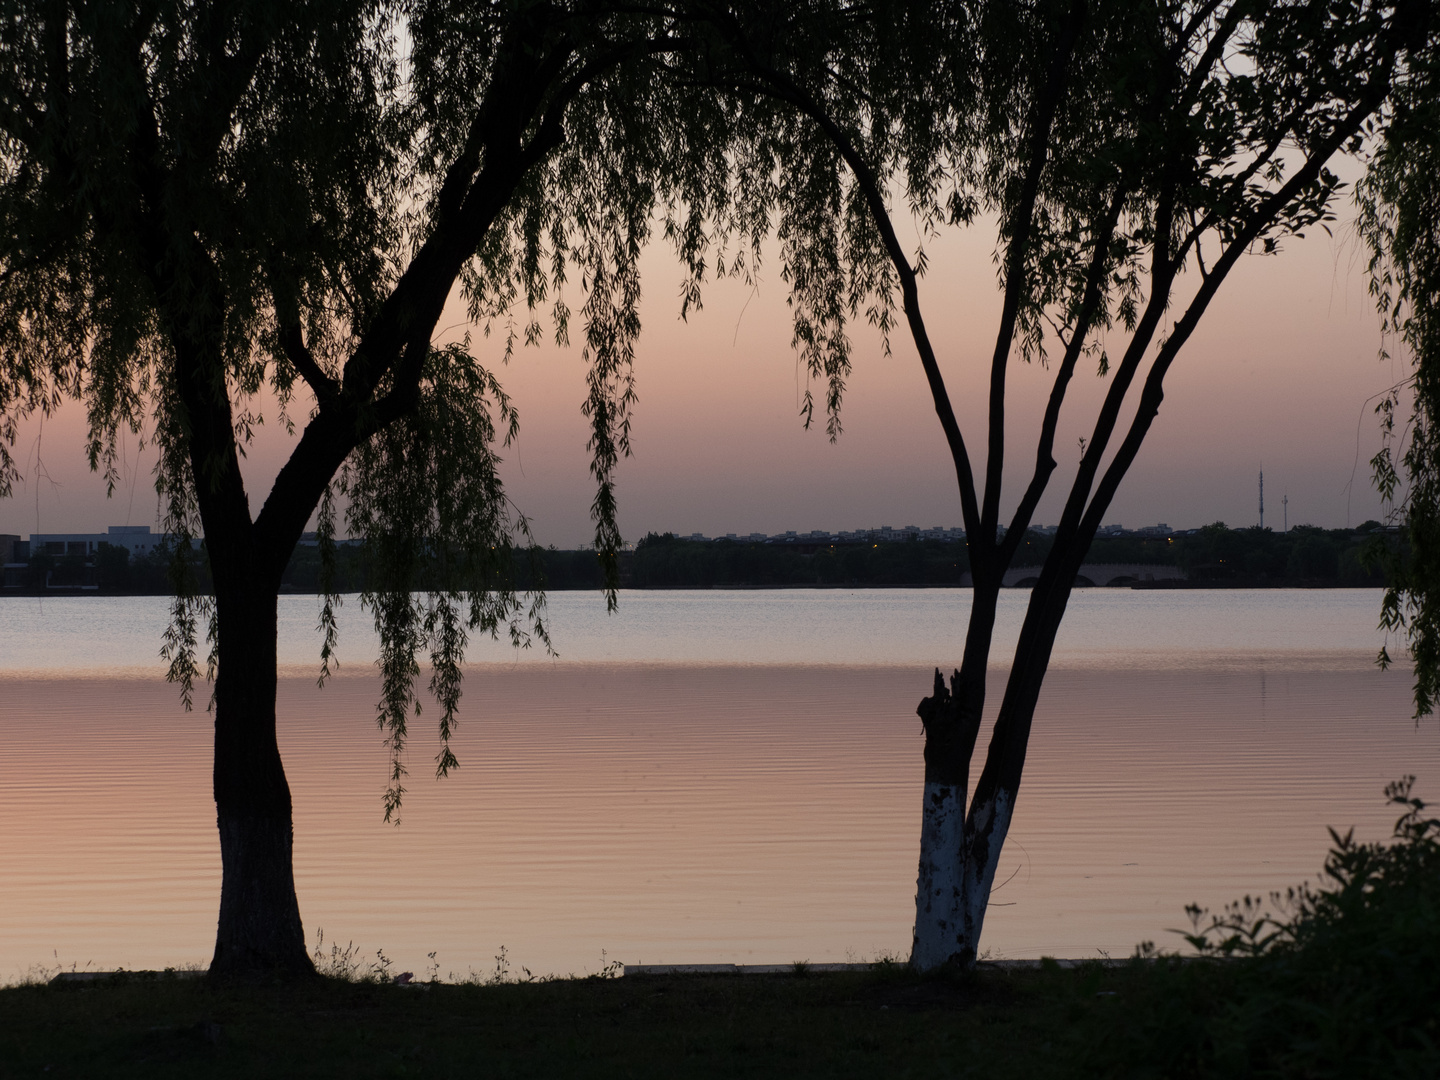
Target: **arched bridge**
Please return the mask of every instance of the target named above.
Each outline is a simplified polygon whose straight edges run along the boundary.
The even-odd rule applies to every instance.
[[[1114,585],[1120,586],[1153,581],[1184,580],[1186,575],[1177,567],[1164,565],[1116,563],[1112,564],[1088,563],[1081,566],[1076,584],[1081,587]],[[1002,584],[1007,587],[1031,587],[1037,582],[1041,567],[1036,566],[1012,568],[1003,575]],[[970,574],[965,574],[961,581],[962,585],[971,585]]]

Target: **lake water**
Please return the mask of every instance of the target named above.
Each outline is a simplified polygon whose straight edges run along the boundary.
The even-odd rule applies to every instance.
[[[321,692],[314,685],[316,599],[281,598],[280,740],[295,797],[297,886],[308,933],[384,952],[405,970],[423,971],[435,950],[442,974],[490,970],[498,948],[535,973],[596,971],[605,956],[633,963],[866,959],[908,950],[917,851],[922,739],[914,709],[935,665],[952,666],[960,651],[970,593],[962,590],[623,592],[616,617],[593,594],[553,594],[549,611],[558,658],[481,641],[472,648],[457,748],[463,767],[445,782],[430,779],[431,712],[412,726],[411,780],[400,827],[381,824],[385,760],[374,718],[374,631],[353,597],[342,610],[341,674]],[[1414,772],[1422,796],[1440,793],[1440,732],[1411,720],[1407,671],[1376,672],[1378,591],[1094,591],[1075,594],[1039,708],[1027,771],[983,944],[1000,957],[1125,955],[1143,938],[1171,945],[1188,901],[1211,905],[1297,883],[1319,870],[1331,825],[1373,839],[1387,834],[1395,815],[1380,798],[1386,781]],[[38,964],[149,967],[206,962],[212,944],[220,867],[209,788],[210,724],[204,709],[185,714],[157,659],[164,598],[0,598],[0,774],[11,812],[0,838],[0,982]],[[995,703],[1028,593],[1003,595],[990,696]]]

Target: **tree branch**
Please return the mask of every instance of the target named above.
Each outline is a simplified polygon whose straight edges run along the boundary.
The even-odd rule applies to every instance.
[[[278,338],[287,358],[305,380],[323,408],[337,398],[340,392],[340,384],[321,368],[304,342],[299,318],[283,322],[278,329]]]
[[[1035,470],[1000,547],[999,566],[1008,567],[1016,552],[1056,464],[1053,455],[1054,441],[1061,409],[1071,377],[1103,298],[1102,286],[1109,267],[1109,249],[1128,190],[1124,182],[1119,182],[1097,233],[1096,245],[1087,271],[1081,307],[1048,400],[1037,449]]]
[[[1388,91],[1396,57],[1392,50],[1381,72],[1374,75],[1365,95],[1287,183],[1255,209],[1247,223],[1226,248],[1160,350],[1146,378],[1137,411],[1124,440],[1102,478],[1081,524],[1092,536],[1126,472],[1134,460],[1163,400],[1163,380],[1183,344],[1188,340],[1227,274],[1264,230],[1302,190],[1317,179],[1324,166],[1383,101]]]
[[[1208,71],[1221,57],[1234,32],[1249,11],[1244,3],[1234,3],[1221,19],[1205,50],[1195,64],[1181,98],[1181,110],[1188,114],[1190,108],[1208,76]],[[1183,49],[1184,43],[1218,5],[1212,0],[1205,11],[1196,14],[1177,47]]]
[[[817,124],[838,150],[860,187],[887,254],[900,280],[903,309],[926,376],[935,409],[950,450],[960,492],[967,534],[975,538],[980,534],[981,521],[977,491],[967,450],[925,324],[918,298],[918,279],[898,240],[876,174],[854,143],[813,97],[780,72],[763,64],[751,54],[745,57],[762,81],[765,92],[792,105]]]
[[[977,556],[988,561],[988,549],[996,543],[1004,463],[1006,372],[1025,279],[1025,266],[1035,206],[1038,199],[1041,175],[1047,162],[1051,127],[1069,76],[1069,64],[1086,12],[1085,0],[1074,0],[1059,38],[1031,124],[1030,147],[1021,194],[1011,218],[1009,255],[1001,320],[991,364],[988,419],[988,449],[980,536],[971,539],[971,558],[974,563]]]
[[[596,75],[635,52],[633,47],[615,48],[589,61],[551,93],[546,92],[572,48],[562,44],[536,62],[525,41],[514,41],[506,76],[491,84],[502,88],[486,97],[469,128],[465,146],[447,171],[434,227],[385,301],[345,366],[332,416],[324,410],[308,425],[291,458],[281,470],[256,522],[257,534],[269,550],[288,552],[332,475],[354,448],[407,413],[415,404],[430,348],[430,336],[455,279],[511,196],[520,178],[564,140],[563,111]],[[291,345],[301,345],[298,322],[281,335],[288,357],[306,374]],[[548,98],[548,107],[528,141],[521,141],[525,128]],[[389,387],[377,400],[372,396],[388,375]]]
[[[150,26],[143,16],[132,29],[128,50],[134,102],[130,153],[138,199],[133,211],[141,260],[140,271],[149,279],[173,350],[175,386],[182,409],[177,421],[185,428],[193,484],[208,542],[216,546],[245,544],[251,524],[223,359],[222,332],[213,313],[224,309],[219,273],[190,221],[174,219],[184,201],[171,198],[174,176],[164,161],[157,106],[149,89],[143,47]],[[224,586],[219,573],[223,560],[215,563],[217,589]]]
[[[1183,29],[1177,41],[1182,49],[1199,28],[1219,7],[1224,0],[1207,0],[1202,6],[1196,10],[1189,22]],[[1236,4],[1232,6],[1232,12],[1242,5]]]

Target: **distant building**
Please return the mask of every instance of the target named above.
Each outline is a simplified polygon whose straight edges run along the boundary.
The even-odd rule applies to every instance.
[[[29,547],[28,543],[15,534],[0,534],[0,588],[17,589],[21,587],[28,564]]]
[[[96,558],[102,544],[126,551],[130,558],[145,557],[164,547],[165,534],[153,533],[149,526],[110,526],[105,533],[32,533],[28,541],[9,534],[0,535],[0,554],[5,556],[3,567],[3,588],[12,590],[22,588],[30,569],[29,562],[32,557],[41,555],[70,561],[71,566],[57,577],[55,571],[46,571],[46,588],[95,589]]]
[[[30,534],[29,553],[33,555],[43,554],[53,556],[90,556],[97,553],[102,543],[125,549],[133,558],[149,554],[161,546],[164,539],[163,535],[152,533],[150,526],[112,526],[104,533]]]

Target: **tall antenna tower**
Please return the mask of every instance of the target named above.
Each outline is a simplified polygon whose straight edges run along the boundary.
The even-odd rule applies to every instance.
[[[1259,473],[1259,528],[1264,529],[1264,509],[1263,486],[1263,464]]]
[[[1282,498],[1283,524],[1283,531],[1288,533],[1288,491]]]

